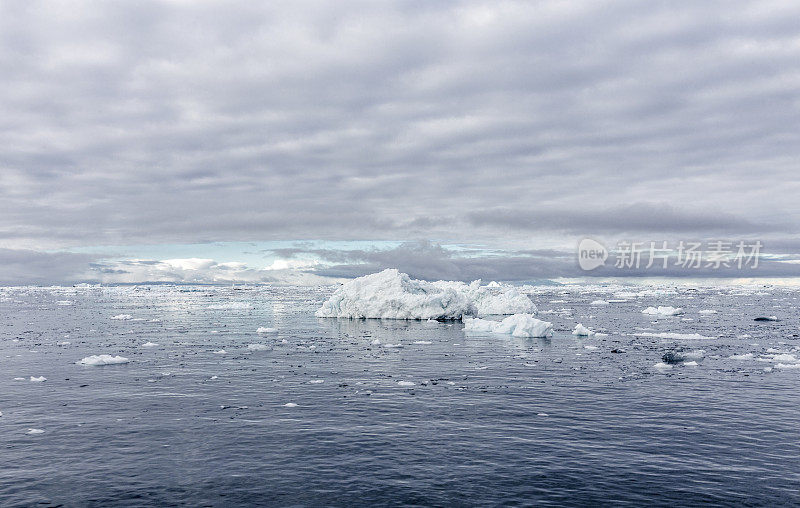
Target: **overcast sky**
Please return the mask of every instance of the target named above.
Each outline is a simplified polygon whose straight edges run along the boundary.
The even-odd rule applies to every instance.
[[[580,238],[656,240],[759,238],[782,254],[797,255],[800,214],[800,2],[612,2],[571,0],[560,2],[173,2],[60,2],[0,1],[0,282],[186,280],[213,272],[247,280],[354,275],[393,264],[419,266],[425,277],[537,278],[575,275],[574,246]],[[248,243],[306,241],[293,246],[261,247],[263,263],[243,260]],[[147,246],[196,246],[196,252],[146,257]],[[207,253],[211,241],[241,245],[223,255]],[[794,275],[798,264],[783,263],[765,275]],[[197,266],[165,259],[206,259]]]

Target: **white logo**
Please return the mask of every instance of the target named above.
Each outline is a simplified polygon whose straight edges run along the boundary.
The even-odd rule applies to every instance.
[[[590,238],[586,238],[581,240],[578,246],[578,261],[579,265],[582,270],[589,271],[605,264],[608,257],[608,251],[603,244]]]

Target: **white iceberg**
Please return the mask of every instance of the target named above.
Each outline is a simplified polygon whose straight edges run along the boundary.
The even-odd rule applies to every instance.
[[[106,354],[99,355],[94,355],[86,357],[76,363],[81,365],[94,366],[98,366],[129,363],[129,359],[121,356],[114,356]]]
[[[594,332],[580,323],[576,325],[576,326],[572,333],[573,335],[580,336],[589,336],[594,335],[595,332]]]
[[[279,331],[275,328],[269,327],[260,327],[257,329],[257,333],[261,334],[276,333]]]
[[[341,286],[316,312],[317,317],[438,320],[456,320],[466,316],[483,316],[496,314],[536,313],[536,308],[530,298],[512,286],[488,287],[480,286],[480,281],[475,281],[470,284],[450,281],[431,282],[413,279],[395,269],[388,269],[381,272],[357,278]]]
[[[516,337],[546,337],[552,333],[552,323],[536,319],[530,314],[515,314],[500,321],[485,320],[478,318],[464,318],[464,331],[485,332],[500,334],[509,334]]]
[[[661,306],[657,307],[649,307],[643,310],[642,313],[650,315],[671,316],[679,315],[684,313],[683,309],[669,306]]]
[[[42,376],[37,377],[31,376],[30,377],[30,382],[44,382],[48,379],[46,377]]]

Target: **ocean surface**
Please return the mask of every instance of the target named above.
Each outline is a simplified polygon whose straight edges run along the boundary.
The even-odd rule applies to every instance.
[[[0,288],[0,506],[222,506],[245,505],[304,506],[422,506],[615,505],[696,506],[700,504],[763,506],[800,504],[800,322],[797,311],[799,291],[778,287],[544,286],[529,289],[542,319],[553,322],[555,333],[546,340],[464,332],[461,322],[315,319],[314,312],[335,288],[164,286]],[[100,366],[77,365],[82,358],[102,354],[124,356],[130,363]],[[683,307],[682,315],[658,317],[641,313],[648,306]],[[581,338],[570,334],[578,322],[601,334]],[[689,358],[665,365],[662,356],[669,351]],[[753,321],[771,315],[778,321]]]

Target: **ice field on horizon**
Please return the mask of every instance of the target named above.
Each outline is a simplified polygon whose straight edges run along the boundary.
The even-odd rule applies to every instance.
[[[400,492],[424,504],[591,501],[612,488],[619,501],[639,505],[645,500],[632,472],[645,471],[665,500],[791,504],[800,502],[796,488],[800,393],[800,322],[797,311],[800,290],[778,286],[596,285],[523,285],[413,281],[394,271],[353,286],[165,286],[0,287],[0,434],[5,447],[0,472],[0,497],[16,504],[54,502],[52,492],[70,492],[65,504],[133,502],[124,482],[135,481],[154,503],[218,504],[254,502],[252,485],[267,485],[276,504],[350,503],[380,499],[380,493]],[[433,479],[446,487],[435,498],[426,487]],[[218,468],[230,456],[242,459]]]

